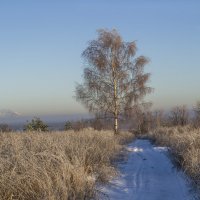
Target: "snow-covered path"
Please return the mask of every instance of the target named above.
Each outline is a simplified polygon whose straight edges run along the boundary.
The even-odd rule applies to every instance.
[[[182,172],[178,171],[174,166],[171,161],[167,156],[168,152],[167,148],[159,147],[154,147],[148,140],[144,140],[138,139],[132,143],[127,147],[129,152],[128,158],[127,162],[123,162],[119,163],[120,176],[111,181],[108,185],[102,187],[101,190],[108,198],[112,200],[189,200],[193,199],[192,194],[189,192],[190,188]]]

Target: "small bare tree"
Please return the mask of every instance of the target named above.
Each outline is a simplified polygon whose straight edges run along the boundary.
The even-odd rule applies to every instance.
[[[186,106],[178,106],[176,107],[175,107],[171,110],[170,115],[170,120],[172,124],[172,125],[176,126],[179,125],[183,126],[187,124],[189,120],[189,118],[188,111]]]
[[[116,30],[109,31],[105,30],[98,30],[98,39],[90,41],[88,46],[82,54],[86,61],[88,66],[84,70],[84,84],[78,84],[76,88],[76,98],[88,108],[90,112],[101,114],[107,117],[112,117],[114,120],[114,132],[118,133],[118,120],[120,115],[127,111],[131,110],[134,106],[136,104],[141,101],[146,94],[153,90],[145,84],[149,81],[150,73],[144,73],[144,66],[148,63],[148,59],[146,57],[142,56],[135,58],[136,48],[135,42],[124,42]]]
[[[140,134],[149,132],[152,126],[153,120],[152,112],[150,111],[151,105],[151,103],[142,103],[139,105],[135,106],[135,107],[130,115],[132,123],[131,128],[135,133]]]
[[[195,127],[200,127],[200,102],[199,100],[196,104],[196,105],[193,110],[194,110],[194,115],[195,113],[194,119],[194,123]]]
[[[154,127],[159,127],[164,125],[164,120],[165,122],[164,115],[164,111],[162,110],[155,110],[153,114],[154,122]]]

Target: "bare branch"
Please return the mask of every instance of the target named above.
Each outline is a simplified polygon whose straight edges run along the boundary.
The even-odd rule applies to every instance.
[[[88,47],[84,50],[82,55],[89,67],[84,69],[84,83],[76,86],[76,99],[82,103],[88,108],[90,112],[99,113],[115,118],[115,132],[117,132],[118,126],[118,118],[125,112],[135,108],[135,105],[139,103],[145,96],[147,94],[152,92],[152,88],[148,87],[147,83],[150,77],[150,73],[144,73],[144,67],[149,61],[149,59],[143,56],[135,57],[136,51],[137,49],[135,41],[131,42],[124,42],[116,30],[109,31],[104,29],[98,30],[98,39],[90,41]]]

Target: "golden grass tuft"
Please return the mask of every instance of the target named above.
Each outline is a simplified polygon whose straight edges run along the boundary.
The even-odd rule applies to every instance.
[[[158,128],[151,133],[150,136],[152,138],[158,143],[162,145],[165,145],[171,148],[173,155],[176,160],[187,174],[192,178],[197,185],[197,186],[200,190],[200,128],[196,129],[191,126],[179,127],[180,126],[176,127],[162,127]]]
[[[95,198],[96,194],[95,186],[96,182],[103,182],[108,180],[116,172],[114,168],[111,164],[111,161],[122,148],[122,143],[133,139],[133,135],[130,133],[125,133],[115,136],[111,131],[102,131],[100,132],[89,129],[78,132],[69,131],[65,132],[56,132],[40,133],[36,132],[10,133],[0,133],[0,199],[9,200],[13,199],[28,200],[47,200],[88,199]]]

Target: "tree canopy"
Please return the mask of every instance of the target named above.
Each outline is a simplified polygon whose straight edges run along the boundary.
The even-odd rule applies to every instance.
[[[149,79],[150,73],[144,73],[144,66],[150,61],[144,56],[135,57],[137,49],[135,41],[129,42],[124,42],[122,38],[116,30],[109,31],[102,29],[98,31],[98,38],[89,42],[88,47],[84,50],[82,55],[86,62],[87,67],[84,68],[83,78],[84,78],[83,83],[76,86],[76,99],[82,103],[93,113],[114,118],[114,129],[116,134],[118,131],[118,120],[119,116],[132,111],[137,104],[142,101],[145,95],[151,92],[152,88],[147,86],[147,82]]]

